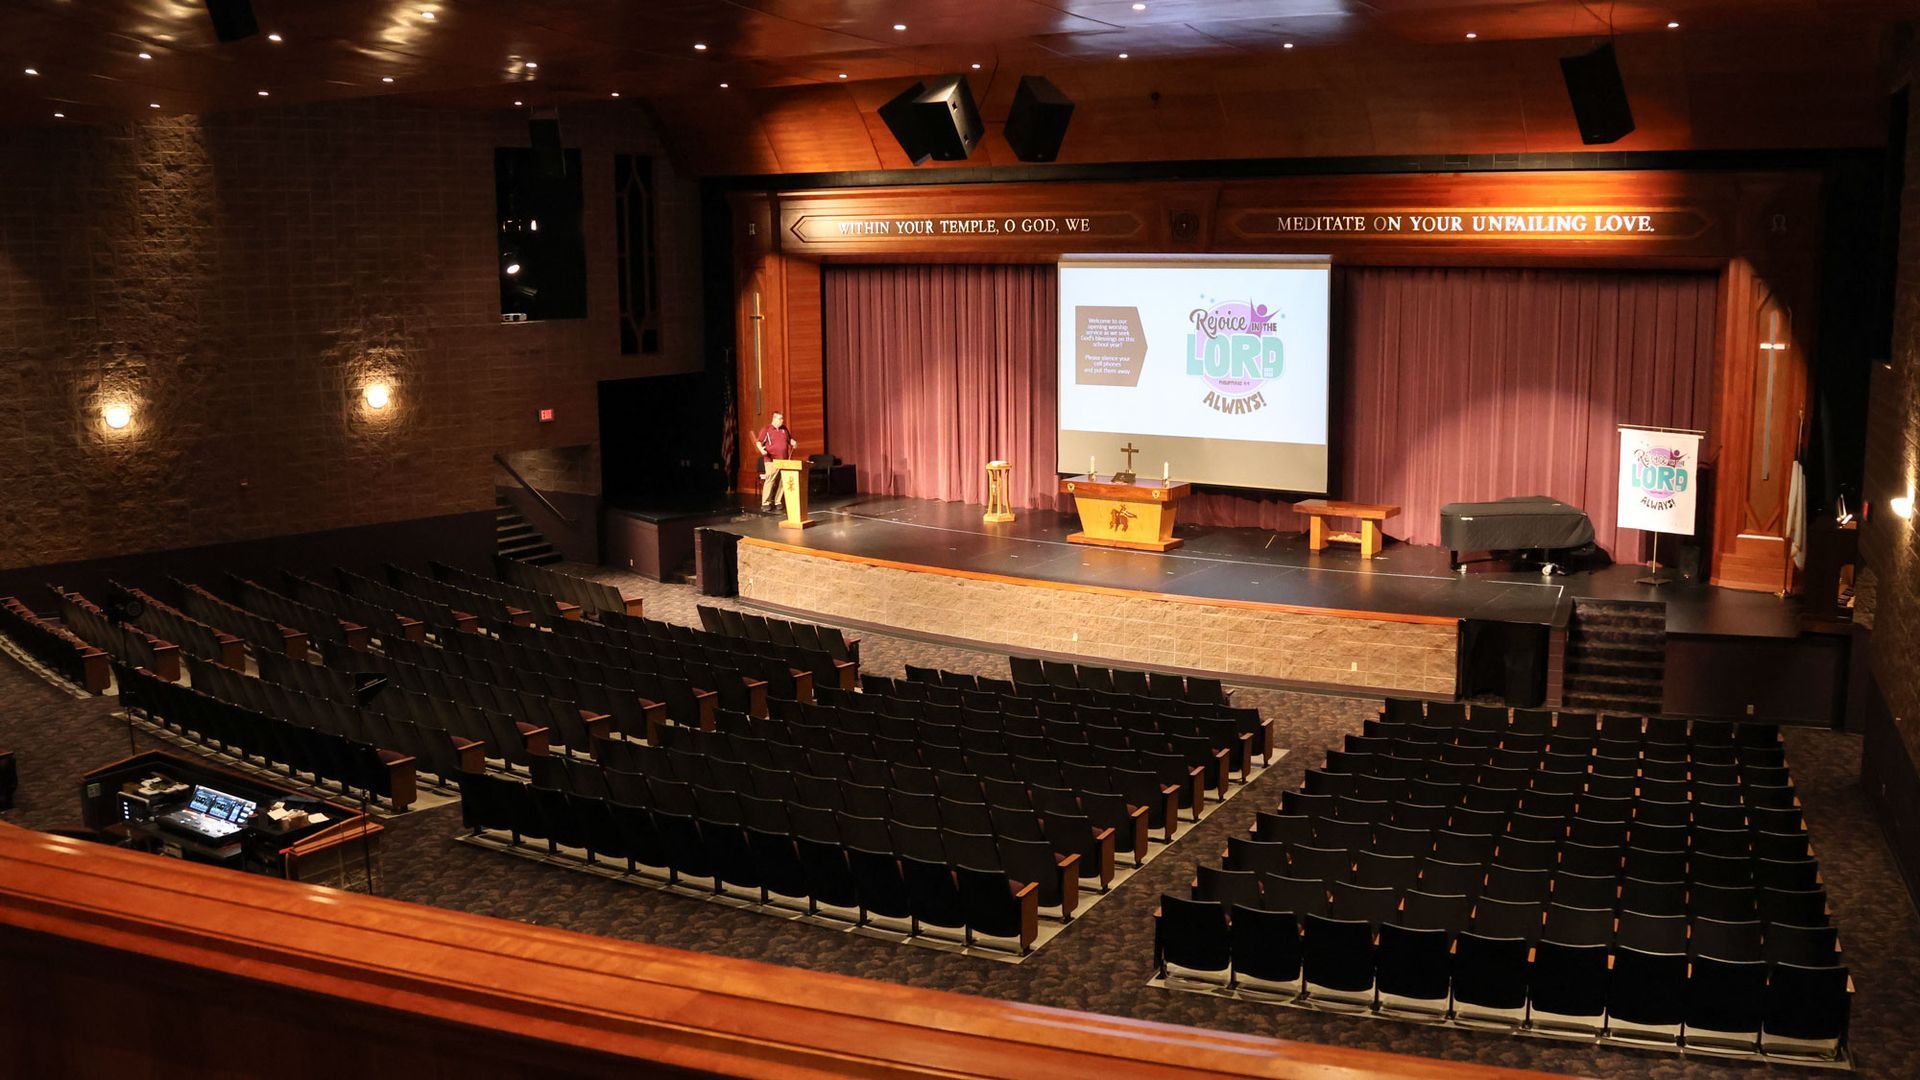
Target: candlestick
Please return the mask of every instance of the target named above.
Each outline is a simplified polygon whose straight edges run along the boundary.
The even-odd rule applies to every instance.
[[[1164,483],[1170,480],[1170,468],[1168,463],[1163,461],[1163,483]]]
[[[1089,478],[1095,476],[1097,472],[1096,468],[1095,457],[1090,454],[1089,465]]]

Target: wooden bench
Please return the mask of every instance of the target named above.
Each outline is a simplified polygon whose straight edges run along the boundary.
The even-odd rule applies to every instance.
[[[1361,547],[1362,558],[1373,559],[1382,548],[1381,522],[1400,514],[1402,508],[1392,505],[1370,504],[1324,499],[1308,499],[1295,504],[1293,510],[1309,518],[1309,546],[1312,551],[1323,551],[1332,542],[1355,543]],[[1361,532],[1329,532],[1327,518],[1355,518],[1361,522]]]

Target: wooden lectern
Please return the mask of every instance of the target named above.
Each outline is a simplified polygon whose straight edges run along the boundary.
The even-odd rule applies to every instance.
[[[780,528],[802,529],[818,523],[808,515],[808,461],[795,459],[771,459],[767,466],[778,471],[780,488],[786,516],[779,522]]]
[[[1189,483],[1137,479],[1124,484],[1094,476],[1075,476],[1061,480],[1061,493],[1073,494],[1083,530],[1067,536],[1068,542],[1098,546],[1164,552],[1184,543],[1172,537],[1178,502],[1191,492]]]

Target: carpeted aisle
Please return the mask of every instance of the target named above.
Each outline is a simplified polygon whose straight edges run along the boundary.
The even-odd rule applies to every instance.
[[[920,986],[1161,1021],[1420,1055],[1589,1075],[1697,1078],[1805,1071],[1465,1032],[1226,1000],[1151,988],[1151,912],[1161,892],[1184,892],[1196,861],[1217,859],[1228,835],[1245,829],[1254,817],[1378,707],[1373,700],[1241,689],[1234,698],[1277,718],[1277,743],[1291,753],[1024,964],[1012,965],[873,940],[546,867],[453,842],[460,825],[457,805],[390,820],[384,872],[391,897],[591,933]],[[1858,785],[1859,739],[1829,732],[1789,730],[1788,752],[1857,988],[1851,1037],[1861,1074],[1909,1077],[1920,1050],[1910,1017],[1920,1011],[1920,926]],[[0,747],[17,751],[21,779],[20,806],[6,819],[33,828],[77,825],[79,773],[126,755],[127,728],[111,718],[112,701],[78,700],[51,687],[10,659],[0,657]],[[1004,676],[1005,658],[863,632],[863,670],[898,675],[904,662]],[[694,591],[626,575],[602,574],[629,592],[647,596],[649,616],[697,625]]]

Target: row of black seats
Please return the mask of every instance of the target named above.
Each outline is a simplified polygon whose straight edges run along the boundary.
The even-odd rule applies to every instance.
[[[1287,910],[1325,912],[1325,905],[1310,902],[1311,895],[1337,886],[1350,890],[1352,897],[1386,904],[1411,891],[1481,900],[1542,904],[1550,902],[1582,909],[1634,910],[1645,914],[1812,927],[1830,926],[1827,896],[1818,881],[1802,889],[1782,886],[1807,884],[1803,879],[1771,885],[1748,880],[1719,884],[1675,878],[1645,878],[1622,873],[1584,874],[1554,867],[1521,867],[1489,860],[1451,861],[1435,857],[1299,848],[1274,852],[1233,837],[1219,867],[1201,866],[1197,872],[1195,897]]]
[[[916,684],[896,683],[890,688],[875,686],[891,680],[863,675],[861,693],[823,688],[815,694],[817,703],[860,711],[980,727],[1018,726],[1025,720],[1047,720],[1135,730],[1158,730],[1171,724],[1188,727],[1231,725],[1250,739],[1254,753],[1266,761],[1275,749],[1272,719],[1262,719],[1257,710],[1148,698],[1113,696],[1106,702],[1092,704],[974,691],[956,691],[941,687],[925,687],[925,694],[899,693],[899,688]]]
[[[989,753],[1044,757],[1048,742],[1124,751],[1135,748],[1177,752],[1191,757],[1190,764],[1205,767],[1211,783],[1223,788],[1228,774],[1248,775],[1254,756],[1265,757],[1265,746],[1233,719],[1170,716],[1141,718],[1124,726],[1086,722],[963,713],[958,724],[944,722],[946,717],[899,715],[903,710],[875,713],[838,704],[815,704],[777,700],[769,701],[769,723],[789,723],[841,732],[851,737],[931,742]]]
[[[1463,730],[1541,734],[1687,745],[1778,745],[1780,725],[1768,722],[1729,721],[1568,710],[1535,709],[1451,702],[1425,702],[1388,698],[1382,708],[1379,722],[1401,729],[1425,731],[1442,735]]]
[[[509,715],[457,709],[444,717],[425,707],[426,702],[409,702],[400,690],[383,696],[380,709],[356,707],[190,657],[188,664],[192,687],[209,696],[295,727],[326,732],[414,759],[415,773],[430,773],[446,784],[460,770],[483,768],[487,759],[499,760],[502,765],[528,762],[527,734]],[[273,654],[260,654],[265,668],[273,668]],[[408,718],[414,711],[425,718],[424,723]],[[307,665],[279,659],[298,668]],[[413,711],[402,707],[410,704],[421,706]]]
[[[1403,814],[1384,822],[1270,813],[1259,811],[1246,844],[1303,846],[1396,856],[1404,855],[1483,860],[1498,849],[1515,865],[1534,868],[1574,862],[1586,866],[1618,864],[1623,850],[1652,864],[1691,855],[1703,861],[1759,859],[1798,865],[1814,859],[1810,841],[1804,830],[1774,832],[1743,827],[1726,828],[1606,821],[1584,818],[1538,817],[1522,813],[1511,815],[1503,831],[1496,821],[1485,831],[1449,828],[1441,815],[1424,822]]]
[[[1418,1019],[1443,1020],[1784,1056],[1836,1057],[1845,1043],[1852,987],[1847,968],[1837,963],[1728,959],[1686,950],[1689,929],[1683,922],[1629,913],[1615,920],[1614,913],[1413,893],[1392,913],[1329,907],[1333,914],[1279,910],[1163,895],[1156,916],[1154,965],[1162,977],[1224,983],[1250,993]],[[1819,935],[1803,943],[1811,959],[1830,960]]]
[[[691,735],[660,746],[609,740],[599,746],[595,764],[575,763],[574,772],[604,769],[609,783],[631,784],[619,773],[778,802],[896,820],[911,826],[993,833],[1036,814],[1046,818],[1048,832],[1063,853],[1085,851],[1082,873],[1111,881],[1116,851],[1127,851],[1136,865],[1145,857],[1151,820],[1149,809],[1096,776],[1096,787],[1069,788],[1054,774],[1046,785],[817,751],[808,752],[802,760],[741,761],[703,732]],[[635,791],[614,793],[645,805],[655,804]],[[1142,794],[1168,802],[1164,787],[1154,786]]]
[[[114,666],[122,707],[163,725],[193,736],[241,759],[258,759],[268,767],[283,766],[289,776],[305,772],[317,783],[332,782],[344,791],[360,790],[388,800],[397,809],[404,809],[415,800],[415,758],[395,750],[384,749],[342,733],[307,727],[259,713],[125,665]]]
[[[1100,692],[1150,696],[1208,704],[1226,705],[1228,697],[1219,679],[1164,672],[1153,672],[1099,665],[1039,659],[1015,655],[1008,658],[1013,683],[1024,691],[1030,688],[1086,689]]]
[[[982,935],[1025,953],[1037,938],[1039,907],[1057,907],[1065,920],[1077,905],[1077,856],[1059,858],[1045,840],[1023,840],[916,827],[769,800],[742,801],[733,809],[710,797],[683,812],[486,774],[461,776],[463,821],[472,831],[496,830],[508,833],[515,845],[530,837],[547,840],[550,852],[566,846],[586,850],[589,861],[623,859],[631,873],[643,866],[664,869],[671,884],[686,878],[708,879],[715,895],[739,889],[767,904],[785,898],[816,914],[824,907],[851,910],[859,926],[881,919],[902,923],[911,934],[945,931],[971,945]]]
[[[1746,806],[1767,810],[1796,811],[1797,793],[1786,770],[1768,767],[1735,774],[1729,783],[1703,779],[1666,780],[1648,776],[1616,776],[1605,773],[1560,774],[1538,771],[1525,778],[1525,787],[1513,786],[1518,779],[1487,770],[1431,771],[1429,777],[1405,778],[1307,769],[1295,799],[1304,807],[1340,807],[1342,799],[1361,804],[1400,803],[1508,813],[1518,810],[1534,816],[1574,817],[1583,803],[1598,808],[1623,806],[1622,799],[1640,818],[1676,813],[1675,822],[1690,822],[1704,816],[1703,824],[1722,828]],[[1678,811],[1663,810],[1659,807],[1679,807]],[[1604,816],[1597,810],[1587,816]]]
[[[278,658],[263,658],[259,666],[264,678],[276,667],[291,676],[304,670],[329,672],[338,691],[338,680],[345,678],[347,696],[336,699],[351,703],[357,694],[356,681],[372,673],[387,676],[389,690],[416,694],[468,708],[497,714],[541,730],[547,753],[589,754],[594,738],[608,734],[613,722],[608,715],[583,709],[577,699],[552,695],[550,685],[534,682],[532,688],[463,678],[428,667],[405,663],[384,655],[355,651],[350,661],[358,669],[353,675]]]
[[[636,616],[603,616],[599,625],[573,621],[556,631],[564,635],[613,643],[623,640],[632,648],[649,648],[657,652],[667,645],[695,645],[783,660],[799,670],[811,671],[816,685],[840,685],[850,688],[856,685],[857,660],[835,655],[835,649],[823,638],[818,645],[798,640],[778,641],[716,633],[705,629]]]
[[[859,658],[859,640],[847,638],[838,628],[777,618],[706,605],[696,605],[703,628],[709,632],[746,640],[821,649],[837,660],[857,663]]]
[[[323,651],[344,647],[348,628],[332,613],[298,600],[254,580],[227,575],[225,590],[207,590],[208,595],[221,597],[242,609],[272,621],[278,625],[295,629],[307,635],[309,644]]]
[[[1048,781],[1044,779],[1084,771],[1125,777],[1128,792],[1150,788],[1170,792],[1167,810],[1154,810],[1154,828],[1173,828],[1172,811],[1185,809],[1196,821],[1205,806],[1209,786],[1223,799],[1228,786],[1229,756],[1204,739],[1169,737],[1163,748],[1097,746],[1083,739],[999,735],[996,750],[984,734],[968,736],[965,729],[942,729],[934,725],[920,725],[913,740],[736,714],[716,719],[716,731],[709,734],[676,726],[655,731],[658,739],[669,746],[677,739],[715,748],[725,745],[744,761],[797,768],[810,751],[869,760],[879,765],[902,764],[1015,780]],[[720,740],[703,740],[706,734],[720,736]]]
[[[573,605],[584,612],[601,616],[627,614],[634,606],[619,591],[610,585],[577,575],[507,557],[495,557],[495,575],[502,580]]]
[[[37,660],[76,685],[86,685],[88,681],[86,668],[88,656],[99,656],[100,650],[82,640],[57,621],[41,616],[16,597],[0,597],[0,630]]]
[[[496,599],[508,605],[533,614],[535,622],[541,625],[550,625],[579,611],[577,605],[557,600],[548,594],[435,561],[429,561],[428,568],[433,579]]]

